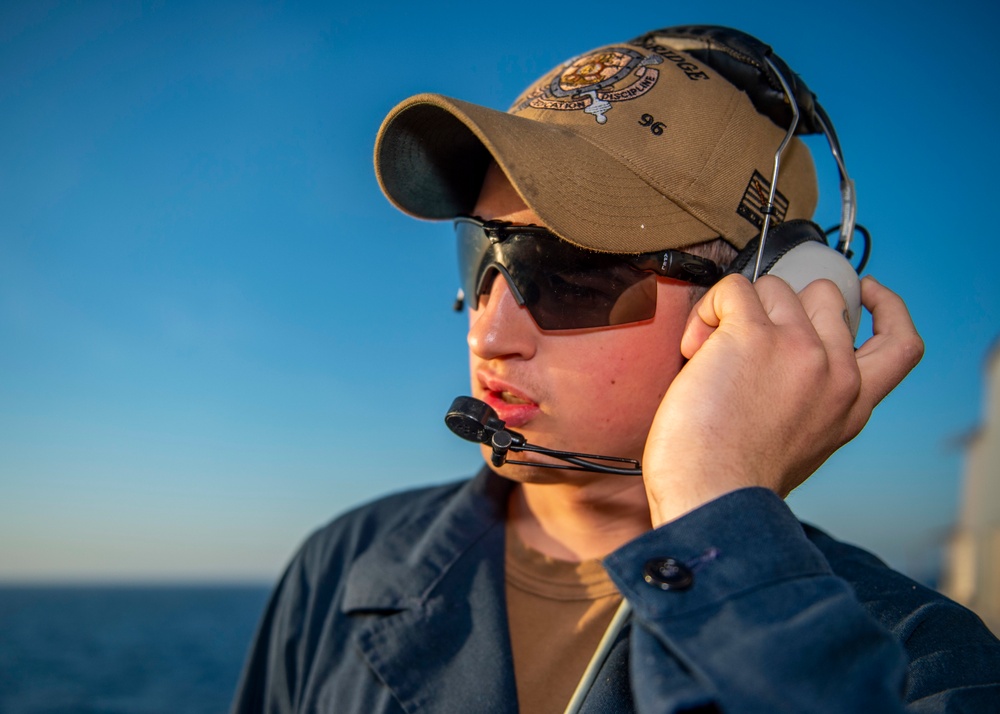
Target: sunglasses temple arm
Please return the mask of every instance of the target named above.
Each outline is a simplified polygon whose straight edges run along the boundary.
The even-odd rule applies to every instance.
[[[722,277],[724,272],[718,264],[711,260],[703,257],[677,250],[671,249],[656,253],[641,255],[630,261],[633,266],[640,270],[649,270],[665,277],[701,286],[708,287],[712,286]]]

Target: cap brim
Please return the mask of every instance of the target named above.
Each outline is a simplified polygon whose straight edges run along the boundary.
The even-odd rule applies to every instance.
[[[565,126],[540,122],[435,94],[419,94],[401,103],[389,113],[379,132],[375,148],[375,169],[380,186],[388,198],[402,211],[424,219],[448,219],[472,213],[488,163],[495,159],[527,206],[534,210],[547,227],[568,242],[605,252],[634,253],[681,247],[718,237],[721,233],[702,222],[654,188],[618,158]]]

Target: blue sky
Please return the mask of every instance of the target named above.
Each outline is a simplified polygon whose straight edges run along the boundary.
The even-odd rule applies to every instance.
[[[503,109],[535,77],[574,54],[663,26],[695,22],[737,26],[768,41],[805,78],[833,118],[859,191],[860,219],[875,235],[871,273],[904,295],[928,345],[924,362],[875,413],[867,430],[791,498],[797,512],[841,537],[863,543],[904,569],[923,574],[955,517],[963,456],[954,443],[981,419],[982,364],[999,331],[998,245],[991,232],[998,160],[995,11],[968,0],[947,6],[842,2],[823,11],[799,2],[619,5],[586,1],[543,9],[540,3],[381,3],[342,9],[331,3],[197,2],[8,2],[0,6],[0,580],[271,580],[303,536],[342,510],[386,491],[457,478],[477,468],[477,449],[451,436],[441,421],[451,398],[467,390],[464,321],[449,310],[456,284],[449,227],[405,218],[381,197],[371,167],[372,144],[381,119],[396,102],[419,91],[435,91]],[[818,222],[836,223],[833,164],[819,156],[824,191]]]

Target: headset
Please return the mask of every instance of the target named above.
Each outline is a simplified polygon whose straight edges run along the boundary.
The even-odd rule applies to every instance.
[[[797,292],[819,277],[832,280],[844,295],[852,336],[856,337],[861,313],[860,284],[859,275],[870,257],[871,237],[864,227],[856,224],[857,207],[855,186],[848,174],[839,141],[831,120],[810,89],[767,44],[744,32],[720,26],[692,25],[672,27],[649,32],[631,42],[637,44],[668,38],[672,48],[684,51],[710,67],[746,93],[758,111],[787,132],[775,153],[771,183],[760,234],[742,250],[726,272],[743,274],[752,281],[765,274],[780,276]],[[824,134],[839,171],[841,199],[841,222],[825,232],[810,220],[792,220],[775,224],[775,199],[782,154],[795,134]],[[854,255],[850,245],[856,229],[865,243],[857,267],[850,262]],[[828,245],[827,236],[836,231],[840,233],[835,249]]]

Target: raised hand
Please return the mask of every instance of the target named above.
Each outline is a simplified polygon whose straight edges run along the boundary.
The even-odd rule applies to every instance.
[[[649,433],[642,462],[653,525],[664,523],[732,490],[753,486],[767,487],[783,497],[807,479],[833,452],[859,434],[876,406],[920,360],[924,346],[900,297],[868,276],[862,282],[862,302],[872,315],[873,335],[856,351],[846,322],[844,300],[833,282],[818,280],[797,294],[781,279],[766,275],[753,284],[739,276],[729,276],[712,288],[692,310],[680,347],[688,361],[674,380],[661,403]]]

